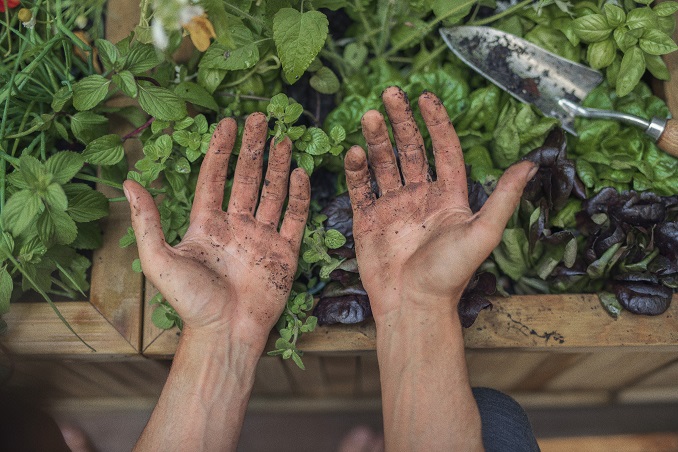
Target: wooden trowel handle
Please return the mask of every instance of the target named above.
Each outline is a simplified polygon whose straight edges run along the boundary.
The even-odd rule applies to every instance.
[[[668,119],[665,128],[663,132],[657,141],[658,147],[669,154],[675,157],[678,157],[678,120],[674,119]]]

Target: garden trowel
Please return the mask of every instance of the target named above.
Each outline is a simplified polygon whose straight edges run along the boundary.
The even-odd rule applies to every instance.
[[[523,39],[491,27],[473,26],[459,26],[451,28],[441,28],[440,33],[447,45],[461,60],[492,82],[519,100],[533,105],[546,115],[560,120],[564,129],[576,136],[574,125],[575,116],[615,120],[642,128],[665,152],[678,157],[678,120],[653,117],[650,121],[639,117],[619,112],[583,107],[582,102],[591,91],[602,82],[603,76],[600,72],[549,52]]]

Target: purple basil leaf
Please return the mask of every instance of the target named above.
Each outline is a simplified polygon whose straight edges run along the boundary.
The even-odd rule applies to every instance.
[[[361,283],[359,281],[355,284],[350,286],[345,286],[339,282],[333,281],[327,284],[324,288],[320,296],[321,299],[326,298],[337,297],[349,295],[362,295],[367,296],[367,294]]]
[[[338,196],[333,200],[320,212],[328,216],[325,226],[326,229],[335,229],[337,230],[348,239],[353,236],[353,214],[349,196],[347,192]]]
[[[476,292],[465,295],[463,295],[458,306],[458,312],[460,316],[461,323],[464,328],[468,328],[473,325],[481,310],[492,307],[492,303],[481,295]]]
[[[672,294],[672,290],[662,285],[643,282],[616,282],[613,286],[615,294],[621,305],[626,309],[636,314],[651,315],[659,315],[666,311],[670,305]]]
[[[654,229],[654,240],[656,245],[662,254],[675,262],[678,261],[678,221],[668,222],[661,223]]]
[[[313,315],[317,317],[319,325],[326,325],[339,323],[344,324],[352,324],[359,323],[372,316],[371,308],[367,296],[352,295],[321,299],[314,309]]]

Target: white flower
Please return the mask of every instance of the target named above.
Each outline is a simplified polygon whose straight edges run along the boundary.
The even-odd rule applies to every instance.
[[[193,5],[188,5],[180,8],[179,18],[179,22],[181,26],[186,25],[191,22],[193,18],[202,16],[204,14],[204,10],[201,6]]]
[[[153,21],[151,26],[152,36],[155,47],[161,50],[165,50],[169,44],[169,39],[164,29],[163,23],[160,19],[156,18]]]

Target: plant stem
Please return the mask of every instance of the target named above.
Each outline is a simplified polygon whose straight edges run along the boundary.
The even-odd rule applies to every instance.
[[[156,117],[152,117],[147,120],[148,121],[136,129],[123,136],[122,139],[123,142],[127,140],[128,139],[132,138],[139,134],[153,123]]]
[[[122,190],[122,184],[110,181],[94,176],[89,175],[82,173],[77,173],[74,177],[74,179],[78,179],[103,184],[117,189]]]
[[[499,13],[489,17],[476,21],[472,21],[467,24],[469,25],[473,25],[477,26],[484,25],[491,23],[513,13],[518,10],[532,3],[533,0],[524,0]]]
[[[223,2],[223,6],[232,11],[241,18],[244,18],[261,27],[269,30],[267,24],[261,19],[255,17],[243,11],[235,6],[230,4],[230,2]]]

